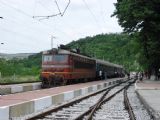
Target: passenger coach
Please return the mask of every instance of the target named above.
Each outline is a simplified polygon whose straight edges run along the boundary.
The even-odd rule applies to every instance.
[[[112,78],[119,77],[124,77],[124,71],[123,66],[111,63],[107,61],[96,59],[96,74],[97,78],[102,79]],[[102,72],[101,74],[100,76],[100,72]]]

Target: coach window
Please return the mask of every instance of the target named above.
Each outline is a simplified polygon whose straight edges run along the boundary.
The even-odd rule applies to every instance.
[[[93,69],[94,68],[94,64],[90,63],[86,63],[81,61],[74,61],[74,68],[82,69],[86,68],[84,69]]]

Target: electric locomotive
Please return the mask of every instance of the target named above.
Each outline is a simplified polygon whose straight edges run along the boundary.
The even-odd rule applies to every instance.
[[[59,85],[63,85],[72,83],[77,82],[85,82],[85,81],[94,79],[96,76],[95,72],[96,70],[96,65],[95,67],[96,62],[95,59],[82,55],[72,51],[59,48],[60,49],[54,49],[47,51],[43,52],[42,59],[42,71],[41,73],[42,87],[47,87]]]

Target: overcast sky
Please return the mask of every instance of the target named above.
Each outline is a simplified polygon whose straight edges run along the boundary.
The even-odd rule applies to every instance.
[[[87,36],[92,36],[97,34],[106,33],[110,33],[121,32],[122,30],[117,21],[116,17],[110,17],[114,10],[115,9],[113,4],[117,0],[72,0],[67,9],[63,17],[59,16],[53,17],[48,18],[50,19],[44,19],[40,17],[33,18],[33,16],[42,16],[53,15],[59,13],[55,0],[0,0],[0,17],[3,17],[3,19],[0,19],[0,42],[5,44],[4,45],[0,44],[0,53],[23,53],[38,52],[52,48],[51,47],[51,35],[55,36],[54,37],[53,42],[53,47],[57,47],[57,45],[62,44],[66,44],[74,40],[78,40],[79,38],[83,38]],[[61,12],[64,10],[68,3],[68,0],[57,0],[57,2]]]

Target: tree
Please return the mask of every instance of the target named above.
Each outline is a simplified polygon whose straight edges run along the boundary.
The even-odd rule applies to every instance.
[[[148,67],[146,68],[152,71],[157,75],[158,71],[160,67],[160,33],[160,1],[158,0],[150,0],[152,1],[144,0],[117,0],[117,3],[115,3],[116,10],[114,12],[112,16],[116,16],[118,19],[119,24],[124,28],[123,31],[131,35],[137,35],[139,46],[140,44],[141,57],[143,56],[144,57],[143,62],[141,58],[141,60],[142,66]]]
[[[133,37],[129,37],[129,35],[125,34],[115,34],[109,33],[111,34],[102,34],[91,37],[82,38],[76,41],[70,42],[72,43],[67,44],[68,47],[73,49],[78,47],[80,49],[81,53],[84,53],[98,59],[103,59],[110,62],[122,65],[126,68],[127,71],[136,71],[140,69],[139,65],[136,60],[137,53],[137,49],[136,48],[137,44],[133,41],[135,41],[135,38]]]

